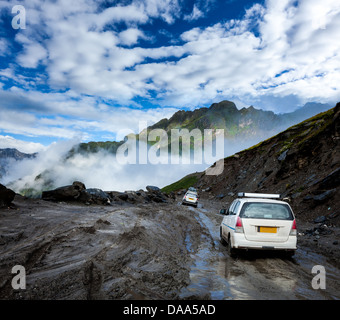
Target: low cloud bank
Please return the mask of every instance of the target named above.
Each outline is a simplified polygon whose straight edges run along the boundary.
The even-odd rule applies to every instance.
[[[83,182],[87,188],[99,188],[106,191],[120,191],[144,189],[148,185],[155,185],[161,188],[178,180],[190,173],[205,171],[212,163],[207,163],[203,162],[195,164],[192,157],[188,164],[183,164],[184,161],[182,157],[179,164],[171,164],[171,154],[166,154],[167,159],[159,159],[163,164],[153,164],[148,161],[146,164],[123,164],[117,160],[116,155],[104,150],[94,153],[75,153],[71,157],[69,151],[76,146],[80,142],[75,140],[70,140],[51,144],[48,148],[39,153],[35,159],[27,159],[12,163],[10,168],[7,170],[8,174],[2,179],[4,184],[11,187],[16,192],[29,195],[37,195],[42,191],[70,184],[77,180]],[[262,141],[266,137],[254,137],[250,139],[232,141],[224,139],[224,148],[223,152],[224,158]],[[157,156],[162,157],[159,153]]]

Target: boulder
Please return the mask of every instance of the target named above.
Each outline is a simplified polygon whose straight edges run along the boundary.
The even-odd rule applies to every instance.
[[[95,188],[91,188],[89,189],[85,189],[87,190],[83,191],[83,197],[85,192],[86,196],[91,200],[87,202],[98,204],[109,204],[111,203],[110,196],[105,192],[100,189]]]
[[[124,201],[127,201],[128,199],[128,194],[126,193],[120,193],[118,196],[118,198]]]
[[[156,187],[157,186],[152,186],[148,185],[147,187],[146,185],[146,190],[151,193],[157,193],[161,192],[160,188]]]
[[[57,188],[56,189],[42,192],[42,198],[43,200],[52,201],[77,201],[80,196],[83,190],[85,190],[85,185],[79,181],[75,181],[72,185],[65,186]]]
[[[320,216],[316,218],[315,218],[313,222],[316,223],[323,223],[327,221],[327,218],[324,216]]]
[[[148,193],[145,198],[146,201],[152,201],[158,203],[162,203],[162,202],[166,203],[167,202],[167,198],[161,191],[161,189],[155,186],[151,186],[150,185],[146,186],[146,191],[147,189]]]
[[[15,192],[12,190],[7,188],[1,184],[0,185],[0,207],[7,207],[11,205],[12,201],[13,201],[15,196]]]

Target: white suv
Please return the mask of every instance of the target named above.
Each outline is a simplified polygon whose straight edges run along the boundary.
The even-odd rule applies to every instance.
[[[182,200],[182,204],[187,204],[195,206],[197,209],[198,201],[198,197],[197,192],[189,191],[187,191]]]
[[[280,195],[272,194],[244,193],[239,193],[237,199],[233,201],[228,210],[223,209],[219,212],[224,216],[220,228],[220,232],[221,244],[228,244],[228,252],[230,256],[235,256],[237,249],[253,249],[276,250],[284,250],[292,256],[297,248],[297,233],[295,217],[291,208],[287,202],[273,199],[280,199]]]

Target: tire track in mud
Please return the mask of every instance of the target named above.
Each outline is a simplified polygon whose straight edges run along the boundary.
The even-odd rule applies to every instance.
[[[198,223],[191,217],[176,208],[175,210],[157,210],[157,219],[155,219],[155,211],[151,212],[140,212],[140,217],[133,228],[126,232],[122,233],[116,243],[121,249],[117,251],[129,259],[118,259],[121,273],[128,276],[129,282],[128,296],[140,298],[157,299],[174,299],[178,298],[178,289],[188,284],[190,258],[186,248],[186,241],[188,238],[188,234],[201,234],[201,229]],[[145,219],[145,216],[151,214],[152,220]],[[127,298],[125,293],[121,298]]]
[[[339,270],[327,262],[325,258],[315,253],[307,253],[303,248],[299,248],[293,258],[287,258],[279,252],[251,251],[242,253],[235,259],[229,257],[225,248],[219,241],[219,222],[213,208],[201,209],[190,209],[205,228],[205,233],[201,235],[199,251],[192,253],[194,261],[190,272],[191,284],[181,292],[181,298],[210,299],[278,299],[340,299]],[[311,270],[314,265],[324,265],[327,271],[327,290],[313,290],[311,283],[313,276]]]
[[[219,243],[217,239],[218,229],[210,219],[206,215],[207,210],[203,209],[201,206],[196,209],[190,207],[190,211],[194,214],[196,219],[201,226],[203,231],[199,238],[193,239],[200,244],[199,245],[197,251],[191,251],[191,255],[193,262],[190,272],[190,284],[181,291],[180,297],[183,299],[212,299],[216,300],[223,299],[230,299],[232,298],[228,281],[218,273],[218,269],[220,266],[220,260],[225,256],[221,253]]]

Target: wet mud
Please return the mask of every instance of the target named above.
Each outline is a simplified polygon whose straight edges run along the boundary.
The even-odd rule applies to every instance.
[[[211,206],[209,202],[204,202],[197,208],[181,205],[177,202],[153,205],[147,204],[116,206],[90,206],[61,203],[54,203],[17,197],[15,201],[16,209],[0,209],[0,299],[121,299],[125,300],[144,299],[330,299],[340,299],[339,269],[324,256],[305,246],[299,248],[293,258],[287,259],[278,253],[262,252],[247,252],[234,259],[229,257],[225,248],[219,241],[219,225],[222,219],[215,207]],[[311,271],[314,265],[324,265],[326,272],[326,289],[313,290],[311,282],[314,276]],[[26,272],[26,289],[13,289],[12,280],[14,276],[11,272],[14,265],[23,265]]]

